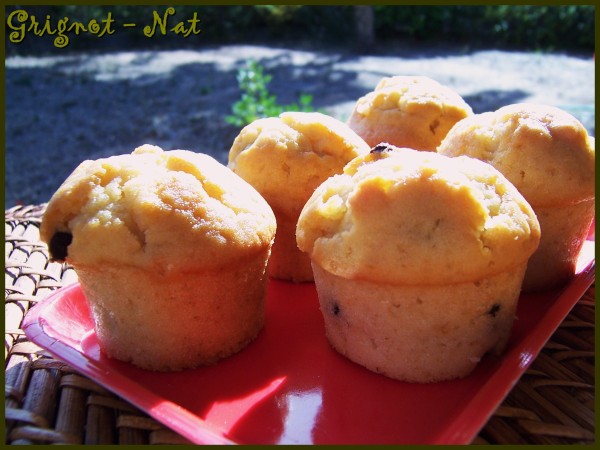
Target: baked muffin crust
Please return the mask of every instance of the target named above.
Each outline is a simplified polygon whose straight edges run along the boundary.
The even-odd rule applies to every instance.
[[[230,149],[228,166],[261,193],[275,210],[293,218],[297,216],[308,198],[319,184],[326,178],[341,171],[345,164],[358,155],[368,153],[370,147],[344,123],[322,113],[286,112],[277,117],[259,119],[243,128]]]
[[[269,268],[270,277],[297,282],[308,282],[314,280],[309,257],[297,248],[295,230],[300,211],[317,186],[327,178],[342,171],[345,164],[355,157],[369,152],[369,146],[343,122],[321,113],[297,112],[285,112],[278,117],[259,119],[243,128],[230,149],[228,166],[237,174],[256,188],[273,209],[277,222],[277,233],[272,251]]]
[[[539,244],[539,225],[531,207],[509,181],[490,165],[467,157],[451,158],[428,152],[390,147],[389,150],[376,149],[366,156],[357,158],[346,166],[343,174],[331,177],[318,187],[302,211],[297,227],[297,245],[325,270],[340,277],[384,283],[411,285],[427,285],[460,283],[503,272],[516,265],[526,262]]]
[[[47,242],[57,242],[57,235],[66,245],[49,246],[53,257],[87,265],[96,265],[105,263],[149,267],[164,271],[219,267],[255,254],[271,241],[275,232],[275,220],[271,208],[255,190],[225,167],[209,156],[184,150],[165,151],[155,146],[145,145],[136,149],[132,155],[119,155],[93,161],[83,161],[61,186],[48,204],[41,227],[41,237]]]
[[[595,151],[593,138],[589,137],[586,129],[577,119],[565,111],[548,105],[520,103],[502,107],[496,111],[473,115],[458,122],[438,147],[438,153],[450,156],[466,155],[490,163],[506,176],[534,207],[555,206],[564,206],[593,198],[595,194]]]
[[[425,76],[395,76],[382,78],[373,91],[358,99],[348,122],[349,126],[372,147],[380,143],[385,142],[401,147],[406,147],[424,151],[435,151],[440,142],[455,123],[473,113],[471,108],[458,93]]]

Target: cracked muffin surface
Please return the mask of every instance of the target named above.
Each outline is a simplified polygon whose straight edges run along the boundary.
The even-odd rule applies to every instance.
[[[317,189],[302,211],[297,227],[297,239],[300,249],[310,255],[327,338],[334,349],[351,360],[375,372],[404,381],[426,383],[463,377],[470,373],[487,352],[501,354],[509,338],[527,261],[538,245],[540,236],[539,224],[531,207],[511,183],[490,165],[468,157],[452,158],[433,153],[378,144],[368,155],[356,158],[345,166],[343,174],[330,178]]]
[[[368,153],[370,147],[345,124],[334,118],[321,113],[311,112],[286,112],[277,117],[259,119],[243,128],[235,140],[229,152],[228,167],[257,189],[275,210],[295,220],[307,199],[321,182],[328,177],[341,172],[345,164],[357,156]]]
[[[462,282],[501,272],[528,259],[539,243],[539,224],[531,207],[511,183],[499,172],[488,164],[467,157],[451,158],[433,153],[393,147],[378,146],[365,156],[356,158],[345,167],[343,174],[332,177],[319,186],[302,211],[297,227],[298,246],[323,268],[341,277],[397,284],[427,285]]]
[[[533,206],[566,205],[580,202],[595,197],[595,139],[589,135],[582,123],[569,113],[556,107],[538,104],[518,103],[505,106],[495,111],[473,115],[458,122],[447,135],[436,151],[447,156],[467,156],[487,162],[496,168],[512,182]]]
[[[424,76],[394,76],[382,78],[373,91],[358,99],[348,120],[348,125],[372,147],[382,143],[389,143],[399,147],[406,147],[424,151],[435,151],[441,141],[456,122],[473,114],[472,109],[458,93],[434,80]]]
[[[485,161],[501,172],[523,195],[535,210],[542,231],[539,248],[531,258],[524,282],[524,291],[539,291],[553,289],[565,284],[576,273],[577,261],[595,216],[595,138],[589,135],[583,124],[568,112],[554,106],[529,103],[517,103],[502,107],[495,111],[473,115],[458,122],[450,131],[437,149],[438,153],[447,156],[466,156]]]
[[[181,268],[191,264],[195,267],[210,267],[253,255],[272,240],[275,230],[275,219],[271,209],[261,196],[248,184],[228,169],[209,156],[184,150],[164,151],[157,146],[146,145],[136,148],[132,154],[82,162],[57,191],[48,204],[41,226],[41,238],[48,243],[53,257],[83,264],[119,263],[141,267],[155,266],[167,271]]]
[[[313,281],[313,275],[308,257],[297,249],[295,234],[296,225],[300,211],[316,187],[327,178],[342,171],[344,166],[355,157],[369,152],[369,146],[344,123],[334,118],[318,112],[285,112],[276,117],[258,119],[242,129],[234,141],[229,153],[228,167],[258,190],[273,209],[277,220],[277,234],[273,248],[269,270],[273,278],[302,282]]]
[[[243,349],[254,340],[264,325],[268,262],[276,230],[275,217],[270,207],[257,191],[227,168],[209,156],[185,150],[164,151],[156,146],[144,145],[127,154],[81,163],[52,197],[42,219],[41,236],[48,244],[53,259],[64,260],[73,265],[82,291],[89,306],[100,348],[108,356],[149,370],[172,371],[212,364]]]

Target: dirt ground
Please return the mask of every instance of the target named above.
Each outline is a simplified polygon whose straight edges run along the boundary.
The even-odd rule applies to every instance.
[[[595,64],[593,58],[553,54],[509,52],[493,50],[477,51],[452,51],[405,49],[388,54],[362,55],[333,52],[317,52],[258,46],[226,46],[196,50],[147,51],[79,54],[55,57],[8,57],[5,64],[6,208],[19,204],[35,204],[47,201],[60,184],[82,160],[129,152],[142,143],[153,143],[166,149],[181,148],[210,154],[223,164],[239,128],[227,124],[224,119],[239,96],[236,74],[249,58],[259,61],[273,78],[269,88],[281,104],[295,103],[301,93],[314,95],[313,105],[340,120],[346,120],[356,100],[372,89],[382,77],[394,75],[426,75],[456,90],[472,107],[475,113],[494,110],[506,104],[520,102],[536,102],[562,107],[582,121],[591,134],[595,136]]]

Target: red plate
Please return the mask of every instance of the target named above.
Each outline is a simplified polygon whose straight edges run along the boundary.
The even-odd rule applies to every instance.
[[[284,444],[466,444],[475,437],[594,279],[595,253],[594,241],[587,241],[582,252],[576,277],[562,290],[538,295],[525,295],[521,298],[513,331],[506,352],[501,358],[486,356],[473,373],[464,379],[423,385],[399,382],[371,372],[337,354],[326,341],[314,284],[297,285],[276,281],[269,282],[266,325],[257,339],[246,349],[214,366],[175,373],[158,373],[142,370],[125,363],[107,358],[100,352],[87,305],[78,284],[60,289],[31,310],[22,327],[29,339],[138,407],[162,423],[195,443]]]

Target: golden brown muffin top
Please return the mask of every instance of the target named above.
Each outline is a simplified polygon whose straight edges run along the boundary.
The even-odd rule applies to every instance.
[[[306,204],[299,218],[296,235],[299,248],[326,270],[341,277],[393,284],[434,285],[475,281],[483,277],[506,271],[525,263],[538,246],[540,235],[539,224],[531,207],[511,183],[492,166],[471,158],[451,158],[433,153],[378,145],[368,156],[357,158],[347,165],[343,173],[330,178],[319,186]]]
[[[397,146],[414,148],[418,150],[435,151],[442,139],[455,123],[473,113],[471,108],[458,93],[434,80],[424,76],[395,76],[382,78],[373,90],[357,100],[348,122],[349,126],[371,146],[386,142]]]
[[[247,183],[208,155],[182,150],[164,151],[157,146],[143,145],[130,154],[82,162],[53,195],[44,214],[41,229],[41,238],[49,244],[53,258],[83,265],[121,264],[152,268],[161,271],[211,269],[252,256],[273,240],[276,225],[274,215],[266,201]]]
[[[533,206],[563,206],[592,198],[595,194],[595,156],[594,139],[589,136],[586,129],[575,117],[558,108],[545,105],[521,103],[505,106],[496,111],[473,115],[457,123],[438,147],[438,153],[450,156],[466,155],[490,163],[500,171],[514,184]]]
[[[256,188],[278,214],[284,214],[291,218],[296,218],[304,204],[318,185],[329,176],[341,172],[345,164],[355,157],[369,152],[369,146],[344,123],[334,118],[321,113],[311,112],[285,112],[278,117],[259,119],[244,127],[234,141],[229,153],[228,167]]]

